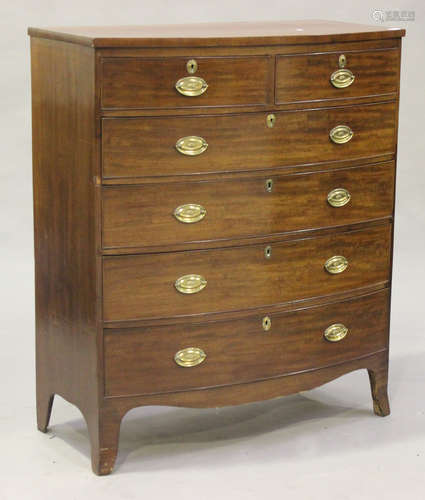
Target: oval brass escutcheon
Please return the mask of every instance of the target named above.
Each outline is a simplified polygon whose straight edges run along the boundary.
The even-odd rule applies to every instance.
[[[340,341],[346,337],[349,331],[347,327],[343,324],[341,323],[337,323],[329,326],[324,332],[324,336],[327,341],[332,342],[336,342]]]
[[[336,144],[343,144],[349,142],[352,138],[354,134],[352,130],[349,126],[345,125],[338,125],[332,129],[329,134],[330,139]]]
[[[184,349],[180,350],[175,354],[174,359],[177,364],[182,367],[193,367],[198,365],[202,363],[206,358],[206,353],[202,349],[195,347],[189,347]]]
[[[350,86],[354,82],[355,78],[354,74],[350,70],[346,68],[342,68],[335,71],[331,74],[330,81],[333,86],[337,88],[345,88]]]
[[[175,87],[178,92],[184,96],[193,97],[202,95],[207,89],[208,85],[205,80],[199,77],[195,76],[188,76],[180,79],[176,82]]]
[[[265,182],[265,188],[267,192],[271,192],[273,187],[273,180],[271,179],[267,179]]]
[[[207,211],[203,206],[198,204],[191,203],[189,204],[185,204],[178,207],[174,210],[174,215],[177,220],[183,223],[189,224],[198,222],[202,220],[206,215]]]
[[[264,331],[269,331],[271,327],[271,318],[267,316],[265,316],[262,320],[262,327]]]
[[[327,196],[327,200],[330,206],[335,207],[335,208],[344,206],[349,203],[350,199],[351,199],[351,195],[349,191],[343,188],[336,188],[329,192]]]
[[[339,274],[343,272],[347,269],[348,265],[348,260],[343,256],[333,256],[327,260],[324,266],[327,272],[331,274]]]
[[[208,147],[208,143],[202,137],[194,136],[188,136],[181,138],[177,141],[175,146],[178,152],[184,155],[189,156],[196,156],[201,154],[206,151]]]
[[[185,275],[178,278],[175,282],[175,287],[180,293],[185,294],[192,294],[197,293],[203,290],[207,285],[207,281],[203,276],[196,274],[188,274],[190,275]]]
[[[273,128],[276,122],[276,116],[273,114],[268,114],[266,119],[267,127],[269,128]]]
[[[272,247],[270,246],[266,246],[265,250],[264,251],[265,257],[266,259],[270,259],[272,254]]]
[[[189,59],[191,60],[187,61],[186,66],[187,72],[190,74],[195,74],[198,68],[198,64],[196,60],[194,59]]]

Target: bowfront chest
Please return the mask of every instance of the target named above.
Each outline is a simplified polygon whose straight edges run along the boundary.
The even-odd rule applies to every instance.
[[[375,414],[388,415],[387,381],[395,177],[401,40],[404,30],[322,21],[139,27],[46,29],[30,28],[32,69],[38,428],[47,431],[54,395],[60,395],[80,408],[89,428],[94,473],[109,474],[114,466],[122,417],[133,407],[147,405],[216,407],[272,398],[313,388],[353,370],[368,369]]]

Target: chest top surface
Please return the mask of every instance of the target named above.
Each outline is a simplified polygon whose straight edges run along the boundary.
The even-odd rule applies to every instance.
[[[235,45],[246,46],[309,43],[319,43],[397,38],[405,35],[405,29],[323,20],[307,20],[299,21],[286,21],[213,23],[137,26],[117,26],[29,28],[28,32],[31,36],[66,41],[99,48],[114,47],[175,47],[197,44],[201,46],[222,46]]]

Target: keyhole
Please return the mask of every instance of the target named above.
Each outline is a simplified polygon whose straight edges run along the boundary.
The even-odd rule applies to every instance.
[[[273,187],[273,180],[271,179],[267,179],[265,183],[265,187],[267,192],[271,192]]]
[[[264,251],[264,252],[266,259],[270,259],[272,254],[272,251],[271,246],[267,246]]]
[[[271,321],[270,317],[267,316],[263,318],[262,322],[262,326],[264,331],[269,331],[271,327]]]
[[[196,61],[197,60],[192,59],[187,62],[186,66],[188,73],[193,74],[197,71],[198,65]]]
[[[276,118],[274,114],[270,114],[268,115],[267,116],[267,120],[266,118],[267,125],[269,128],[273,128],[275,124],[276,120]]]

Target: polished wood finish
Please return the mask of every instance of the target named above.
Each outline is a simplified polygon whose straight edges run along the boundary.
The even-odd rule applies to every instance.
[[[386,283],[389,279],[391,224],[385,224],[371,229],[271,244],[271,258],[265,258],[265,245],[253,245],[233,248],[104,258],[103,311],[105,321],[116,321],[188,315],[199,315],[235,310],[243,310],[341,292],[345,290],[366,287],[376,283]],[[174,284],[177,278],[191,273],[202,275],[207,281],[207,287],[198,293],[187,296],[176,291]],[[342,255],[348,259],[350,268],[338,275],[330,275],[324,268],[325,261],[335,255]]]
[[[59,394],[77,406],[82,412],[88,424],[93,456],[97,457],[104,447],[98,414],[102,393],[100,384],[100,361],[97,344],[100,340],[98,289],[99,284],[98,263],[100,259],[96,252],[100,235],[96,221],[97,199],[93,176],[98,175],[99,165],[96,161],[96,130],[94,94],[94,81],[95,63],[92,51],[87,47],[40,39],[31,39],[32,78],[32,111],[35,259],[36,325],[37,417],[38,428],[46,433],[51,412],[54,394]]]
[[[304,20],[296,21],[211,23],[153,26],[110,26],[51,28],[29,28],[28,33],[34,37],[50,38],[99,48],[116,47],[194,47],[235,46],[239,47],[265,45],[278,45],[308,43],[345,42],[363,40],[380,40],[390,38],[399,38],[405,35],[405,29],[397,29],[376,25],[375,26],[320,20]]]
[[[115,464],[121,420],[132,407],[148,405],[216,407],[257,401],[311,389],[353,370],[368,369],[375,414],[388,415],[388,345],[400,52],[404,30],[319,21],[293,22],[213,24],[193,26],[44,29],[30,28],[32,60],[33,138],[36,289],[37,428],[46,433],[56,393],[79,407],[88,425],[95,474],[109,474]],[[208,91],[198,98],[180,96],[174,88],[176,80],[188,74],[185,65],[193,57],[199,62],[196,74],[208,80]],[[347,57],[347,67],[357,74],[353,86],[335,90],[328,81],[341,53]],[[184,157],[174,149],[177,139],[189,135],[203,136],[210,146],[198,157]],[[200,203],[208,210],[205,218],[196,224],[183,224],[173,217],[174,208],[185,203]],[[208,357],[198,367],[182,368],[173,361],[176,351],[186,347],[203,347]],[[198,294],[184,295],[175,290],[175,279],[189,273],[203,274],[208,286]],[[329,140],[329,130],[339,124],[351,126],[355,134],[350,142],[338,146]],[[350,329],[343,341],[332,343],[323,339],[325,327],[341,321]],[[330,189],[347,188],[352,196],[346,207],[333,208],[326,201]],[[350,265],[342,274],[330,275],[323,266],[332,255],[345,255]],[[271,317],[271,330],[262,330],[263,316]],[[277,117],[273,127],[267,127],[267,114]],[[266,191],[266,180],[273,179],[272,191]]]
[[[313,102],[319,100],[329,100],[354,99],[370,95],[377,101],[395,97],[398,87],[399,50],[395,49],[359,51],[322,52],[306,54],[297,54],[286,56],[277,56],[276,61],[276,103],[281,104],[297,102]],[[346,56],[346,68],[352,72],[355,78],[353,83],[349,86],[344,88],[335,88],[329,80],[333,72],[339,69],[339,58],[342,53]]]
[[[387,348],[389,297],[388,289],[364,297],[312,308],[303,309],[293,312],[271,314],[271,328],[266,333],[262,327],[262,316],[258,315],[246,317],[236,321],[219,321],[200,324],[154,327],[135,329],[108,330],[105,336],[105,396],[121,396],[150,394],[179,391],[243,383],[319,368],[353,359]],[[182,368],[174,362],[174,353],[189,346],[201,347],[208,356],[202,364],[191,368]],[[323,333],[326,328],[335,323],[343,323],[350,331],[342,341],[333,343],[324,339]]]
[[[147,248],[151,246],[170,245],[228,240],[299,231],[322,227],[334,227],[392,216],[394,181],[394,161],[380,164],[314,172],[274,175],[202,182],[193,181],[132,186],[111,186],[103,188],[103,247],[112,249],[121,248]],[[185,203],[196,203],[202,205],[207,211],[205,218],[197,223],[181,223],[173,216],[174,210]],[[351,195],[349,203],[343,207],[334,208],[327,201],[328,192],[339,187],[347,189]],[[265,187],[269,178],[273,183],[270,193]]]
[[[190,58],[143,58],[137,59],[103,58],[102,63],[102,83],[101,92],[103,108],[176,108],[220,106],[263,105],[271,103],[273,88],[272,72],[274,61],[271,56],[235,57],[196,58],[198,69],[193,75],[187,72],[186,65]],[[202,77],[208,84],[207,90],[201,96],[184,96],[177,92],[175,85],[180,78],[189,76]]]
[[[195,174],[264,169],[264,168],[349,159],[374,158],[395,152],[395,133],[396,105],[392,102],[378,105],[368,105],[293,112],[275,112],[276,120],[274,128],[268,128],[266,123],[267,113],[255,113],[220,116],[180,117],[162,117],[131,119],[103,119],[102,155],[103,159],[103,174],[105,178],[115,178]],[[177,139],[191,135],[200,136],[208,142],[208,149],[199,156],[187,157],[178,152],[175,146]],[[349,125],[354,133],[352,140],[345,144],[334,144],[329,137],[329,132],[338,124]]]

